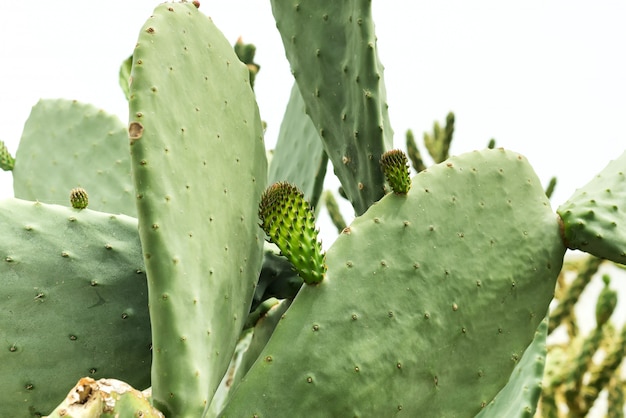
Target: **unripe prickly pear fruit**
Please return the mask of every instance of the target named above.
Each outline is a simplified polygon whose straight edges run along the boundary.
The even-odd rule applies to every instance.
[[[270,241],[277,245],[283,255],[291,262],[298,273],[307,284],[316,284],[322,281],[326,272],[325,255],[321,250],[321,244],[318,240],[318,231],[315,227],[315,218],[313,210],[305,199],[303,193],[296,187],[286,182],[280,182],[272,185],[263,193],[259,207],[259,217],[261,221],[260,225],[267,235]]]
[[[395,194],[407,194],[411,186],[411,180],[409,174],[408,160],[406,154],[402,151],[397,149],[395,150],[387,151],[382,155],[380,163],[388,182]]]
[[[605,324],[608,320],[612,314],[617,304],[617,292],[609,288],[610,281],[610,277],[608,275],[604,275],[602,278],[605,285],[598,297],[596,308],[596,320],[598,328]]]
[[[9,171],[13,170],[14,165],[15,161],[13,157],[8,150],[4,142],[0,140],[0,169],[5,171]]]
[[[70,195],[70,201],[73,208],[78,209],[85,209],[88,205],[88,196],[86,190],[82,188],[78,187],[71,190]]]

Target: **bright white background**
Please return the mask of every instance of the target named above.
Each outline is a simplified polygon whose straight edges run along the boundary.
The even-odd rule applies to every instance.
[[[559,182],[552,201],[555,208],[626,148],[625,116],[626,112],[626,2],[614,0],[597,1],[530,1],[522,2],[447,0],[420,2],[407,0],[373,1],[380,56],[385,68],[389,108],[396,146],[404,149],[404,131],[412,128],[419,140],[435,119],[443,121],[449,109],[456,113],[456,130],[451,152],[455,154],[484,147],[493,136],[499,145],[526,154],[544,184],[555,174]],[[118,66],[132,51],[139,29],[159,1],[152,0],[120,0],[98,1],[73,0],[0,2],[0,137],[15,154],[24,122],[37,99],[62,97],[92,103],[126,120],[126,102],[118,86]],[[255,85],[262,117],[268,124],[266,144],[273,147],[292,82],[290,73],[272,17],[269,1],[249,0],[203,1],[200,9],[211,17],[233,44],[239,36],[257,45],[257,62],[262,66]],[[0,171],[0,197],[12,196],[11,175]],[[326,248],[335,234],[325,219],[321,219]]]

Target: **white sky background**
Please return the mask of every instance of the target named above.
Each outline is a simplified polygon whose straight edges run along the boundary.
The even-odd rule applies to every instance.
[[[404,149],[404,131],[413,129],[419,142],[423,131],[431,129],[433,120],[443,121],[449,109],[456,113],[455,139],[451,150],[452,154],[483,148],[492,136],[500,146],[526,154],[544,185],[555,174],[559,182],[552,201],[555,208],[626,148],[625,118],[626,114],[626,1],[607,0],[599,2],[577,1],[530,1],[522,2],[447,0],[420,2],[405,0],[373,1],[380,56],[385,69],[391,123],[395,131],[395,146]],[[131,54],[140,28],[159,1],[151,0],[120,0],[98,1],[72,0],[1,1],[0,6],[0,135],[14,155],[24,123],[33,105],[41,98],[66,98],[91,103],[119,116],[125,122],[127,118],[126,102],[118,84],[118,65]],[[257,46],[256,61],[262,66],[255,87],[262,118],[268,123],[266,142],[270,148],[274,143],[293,81],[271,13],[269,1],[249,0],[202,1],[200,10],[210,16],[232,44],[240,36]],[[0,198],[12,196],[11,174],[0,172]],[[335,236],[331,226],[328,237]]]

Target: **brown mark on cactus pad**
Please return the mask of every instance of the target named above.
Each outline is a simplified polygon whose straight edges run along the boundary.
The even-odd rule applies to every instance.
[[[138,140],[142,137],[143,132],[143,128],[144,129],[142,124],[138,122],[131,122],[128,129],[129,137],[131,144]]]

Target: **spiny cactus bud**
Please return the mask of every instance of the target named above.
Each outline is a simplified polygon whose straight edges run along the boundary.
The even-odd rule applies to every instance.
[[[87,193],[85,189],[78,187],[80,188],[75,188],[71,190],[70,195],[70,201],[73,208],[78,209],[85,209],[88,205],[88,197]]]
[[[409,173],[408,161],[406,155],[403,151],[397,149],[395,150],[387,151],[382,155],[380,163],[383,171],[394,193],[399,194],[407,194],[411,186],[411,181]]]
[[[307,284],[316,284],[322,281],[326,272],[325,255],[321,250],[321,244],[318,240],[318,231],[315,227],[315,219],[313,210],[305,199],[303,193],[296,187],[286,182],[280,182],[272,185],[263,193],[259,207],[259,217],[261,221],[260,225],[267,235],[270,242],[276,244],[282,253],[291,262],[298,273]]]
[[[608,275],[604,275],[602,279],[603,279],[605,285],[599,294],[596,306],[596,320],[598,328],[605,324],[608,320],[612,314],[617,304],[617,293],[609,288],[610,281],[610,277]]]
[[[15,161],[13,157],[8,150],[4,142],[0,140],[0,168],[5,171],[10,171],[13,169]]]

